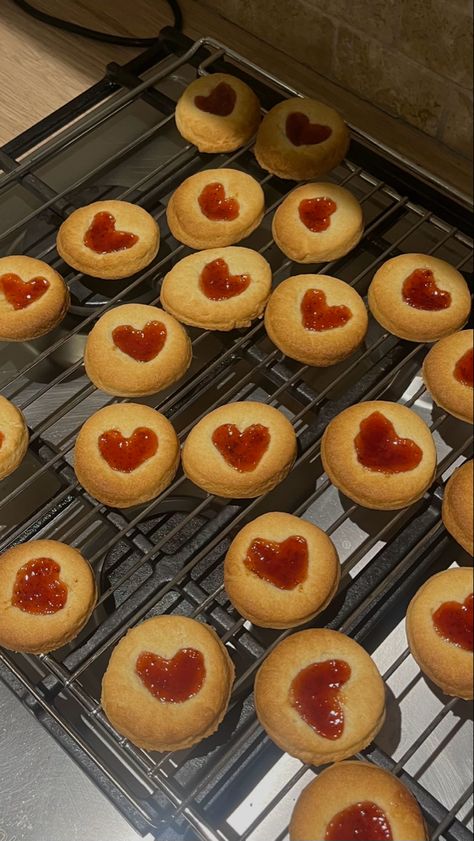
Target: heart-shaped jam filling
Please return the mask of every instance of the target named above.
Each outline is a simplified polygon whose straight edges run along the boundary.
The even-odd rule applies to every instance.
[[[433,614],[433,623],[436,631],[441,637],[459,647],[472,652],[473,650],[473,629],[474,617],[473,613],[474,603],[474,595],[470,594],[463,603],[452,601],[443,603]]]
[[[217,301],[225,300],[241,294],[249,285],[251,279],[249,274],[235,275],[231,275],[227,263],[221,257],[204,266],[200,276],[199,283],[201,290],[210,300]]]
[[[227,116],[231,114],[234,108],[236,100],[236,92],[230,85],[224,82],[220,82],[207,96],[201,95],[196,96],[194,100],[196,107],[202,111],[219,116]]]
[[[115,328],[112,332],[113,343],[123,352],[135,360],[141,362],[148,362],[155,358],[163,348],[167,337],[167,332],[166,327],[162,322],[156,321],[151,321],[146,324],[142,330],[134,328],[130,325],[121,325]]]
[[[302,536],[291,536],[281,542],[276,542],[259,538],[253,540],[247,551],[244,561],[245,566],[260,578],[283,590],[292,590],[305,581],[308,573],[308,550],[307,541]]]
[[[415,269],[405,280],[402,287],[402,296],[404,301],[412,307],[418,309],[428,311],[439,311],[448,308],[451,303],[451,293],[440,289],[437,285],[432,271],[428,269]]]
[[[89,248],[97,253],[102,254],[110,253],[128,249],[135,245],[139,238],[136,234],[124,231],[117,231],[115,227],[116,221],[114,216],[108,212],[102,211],[95,215],[90,226],[87,230],[84,236],[84,244]]]
[[[240,208],[239,203],[234,197],[226,198],[225,189],[222,183],[216,182],[212,182],[204,187],[198,198],[198,203],[203,214],[209,219],[213,221],[230,221],[234,220],[238,217]]]
[[[366,801],[356,803],[336,814],[328,825],[325,836],[325,841],[393,841],[393,837],[390,824],[386,815],[374,802]]]
[[[291,143],[296,146],[307,145],[313,145],[321,143],[328,139],[332,133],[332,129],[328,126],[315,123],[311,123],[307,115],[301,112],[295,112],[288,115],[285,126],[286,134]]]
[[[136,673],[151,694],[160,701],[172,703],[182,703],[197,695],[203,685],[206,675],[204,657],[200,651],[190,648],[185,648],[178,651],[172,659],[166,659],[154,653],[145,651],[138,656],[136,663]]]
[[[56,613],[64,607],[67,601],[68,591],[67,585],[60,578],[60,565],[55,561],[49,558],[37,558],[26,563],[18,570],[14,584],[12,598],[12,605],[27,613],[44,615]]]
[[[223,424],[213,431],[212,440],[214,445],[229,465],[240,472],[250,472],[256,468],[268,448],[270,441],[270,433],[268,428],[260,424],[253,424],[241,432],[235,424]]]
[[[28,281],[24,281],[17,275],[13,273],[8,273],[0,276],[0,286],[7,301],[12,305],[15,310],[21,310],[26,308],[41,298],[47,291],[50,285],[49,281],[43,277],[35,277]]]
[[[423,454],[422,450],[413,440],[406,438],[400,438],[395,431],[394,426],[381,412],[375,411],[360,422],[360,430],[354,441],[358,461],[372,471],[390,474],[406,472],[416,468],[422,460]]]
[[[333,740],[340,738],[344,729],[344,712],[340,689],[349,679],[351,675],[351,668],[347,662],[335,659],[314,663],[300,671],[292,682],[290,689],[290,700],[292,705],[298,712],[302,719],[322,737]]]
[[[351,310],[346,305],[328,306],[326,302],[326,296],[323,291],[315,289],[308,289],[302,300],[301,305],[302,323],[305,329],[319,332],[344,326],[349,321],[352,316]]]
[[[300,220],[311,232],[321,232],[328,229],[331,223],[330,217],[337,209],[337,205],[332,199],[325,197],[315,197],[317,198],[305,199],[300,202],[298,209]]]
[[[156,453],[158,448],[158,438],[153,430],[143,427],[137,427],[130,437],[124,437],[118,429],[110,429],[101,434],[98,440],[98,444],[101,455],[112,469],[128,473],[133,471],[139,467]]]
[[[462,384],[473,388],[473,348],[469,348],[457,362],[454,369],[454,377]]]

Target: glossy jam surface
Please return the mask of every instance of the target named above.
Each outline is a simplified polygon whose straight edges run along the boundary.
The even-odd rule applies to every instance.
[[[308,289],[302,300],[301,305],[302,323],[305,329],[320,332],[344,326],[349,321],[352,316],[351,310],[346,305],[328,306],[326,300],[326,296],[323,291],[315,289]]]
[[[332,199],[325,197],[315,197],[317,198],[305,199],[300,202],[298,209],[300,219],[305,226],[312,232],[321,232],[326,230],[330,227],[331,221],[331,216],[337,209],[337,205]]]
[[[340,690],[349,679],[351,675],[351,668],[347,662],[340,660],[327,660],[312,664],[301,671],[293,680],[290,690],[290,698],[292,705],[298,712],[302,719],[322,737],[332,740],[336,740],[341,737],[344,729],[344,717],[343,702]]]
[[[142,330],[134,328],[130,325],[120,325],[112,331],[112,338],[114,343],[121,351],[137,361],[142,362],[148,362],[155,358],[163,348],[167,337],[167,331],[165,326],[162,322],[156,321],[151,321],[146,324]]]
[[[37,558],[28,562],[18,570],[14,584],[12,598],[12,605],[27,613],[44,615],[56,613],[64,607],[67,601],[68,591],[67,585],[60,578],[60,564],[49,558]]]
[[[212,440],[214,445],[229,465],[240,472],[250,472],[256,468],[267,449],[270,443],[270,433],[268,428],[260,424],[254,424],[248,427],[242,432],[233,424],[223,424],[213,431]]]
[[[311,123],[307,115],[301,112],[295,112],[288,115],[285,126],[286,134],[291,143],[296,146],[318,144],[328,139],[332,133],[332,129],[328,126],[315,123]]]
[[[245,566],[259,577],[264,580],[283,590],[292,590],[305,581],[308,573],[308,546],[305,537],[295,535],[289,537],[280,543],[259,538],[252,541],[244,561]]]
[[[219,116],[227,116],[231,114],[234,109],[236,100],[236,92],[230,85],[225,82],[220,82],[207,96],[201,95],[196,96],[194,100],[196,107],[202,111]]]
[[[204,658],[201,652],[191,648],[185,648],[180,650],[169,660],[151,652],[144,651],[138,657],[136,663],[136,673],[151,694],[162,702],[175,703],[182,703],[197,695],[203,685],[206,676]]]
[[[415,269],[405,280],[402,287],[402,296],[404,301],[414,308],[427,311],[439,311],[448,308],[451,303],[451,294],[439,288],[436,282],[432,271],[428,269]]]
[[[21,310],[26,308],[41,298],[49,288],[50,284],[46,278],[40,277],[35,277],[28,281],[24,281],[17,275],[13,273],[8,273],[0,276],[0,287],[7,301],[12,305],[15,310]]]
[[[129,438],[123,436],[119,430],[115,429],[108,430],[101,434],[98,440],[99,449],[102,456],[112,469],[122,472],[130,473],[139,467],[156,453],[158,449],[158,438],[153,430],[143,427],[137,427]]]
[[[107,212],[103,211],[96,214],[90,226],[84,236],[84,244],[89,248],[97,253],[102,254],[110,253],[128,249],[135,245],[139,238],[136,234],[124,231],[117,231],[115,226],[116,221],[113,215]]]
[[[251,279],[249,274],[235,275],[231,275],[227,264],[224,259],[219,258],[204,266],[200,276],[199,283],[201,290],[210,300],[217,301],[226,300],[241,294],[249,285]]]
[[[406,438],[400,438],[396,433],[393,424],[380,412],[376,411],[360,422],[360,430],[354,441],[358,460],[363,465],[372,471],[392,474],[406,472],[415,469],[422,460],[423,453],[421,449],[413,440]]]
[[[436,632],[442,637],[455,645],[468,651],[473,651],[473,621],[474,595],[470,594],[463,603],[453,601],[445,602],[437,609],[433,615],[433,622]]]
[[[0,431],[0,449],[1,449],[3,442],[5,439],[5,438],[4,434]]]
[[[204,187],[198,198],[198,203],[203,214],[209,219],[213,221],[230,221],[234,220],[238,217],[240,208],[239,203],[234,197],[226,197],[224,185],[218,182],[212,182]]]
[[[383,810],[370,800],[356,803],[336,814],[327,827],[324,841],[394,841],[389,821]]]
[[[473,359],[474,353],[471,347],[457,362],[454,369],[454,377],[461,383],[472,388],[473,386]]]

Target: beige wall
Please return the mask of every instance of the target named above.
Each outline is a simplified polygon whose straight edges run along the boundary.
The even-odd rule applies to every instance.
[[[472,0],[323,0],[197,0],[204,5],[292,57],[390,114],[412,125],[466,157],[472,157]]]

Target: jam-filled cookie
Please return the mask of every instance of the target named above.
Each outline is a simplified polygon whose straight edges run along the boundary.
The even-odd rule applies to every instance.
[[[315,182],[298,187],[290,193],[278,207],[273,218],[272,231],[275,242],[284,254],[292,260],[301,263],[318,263],[338,259],[353,249],[361,239],[364,225],[361,205],[353,195],[343,187],[330,183]]]
[[[473,420],[474,399],[473,386],[473,348],[474,330],[465,330],[453,334],[442,339],[433,346],[425,358],[423,366],[423,376],[425,384],[434,399],[435,403],[452,415],[464,421],[472,424]]]
[[[370,763],[352,760],[334,764],[320,773],[301,793],[294,808],[289,829],[290,841],[399,841],[426,841],[427,837],[424,819],[417,802],[411,793],[393,774]]]
[[[474,582],[472,568],[451,568],[433,576],[417,591],[408,608],[406,619],[406,630],[411,653],[423,672],[447,695],[468,699],[473,699],[473,632]]]
[[[221,72],[197,78],[187,87],[177,103],[175,117],[178,130],[185,139],[196,145],[200,152],[214,153],[231,152],[246,144],[256,132],[260,121],[260,104],[257,97],[248,85],[236,77]]]
[[[324,468],[332,483],[349,498],[368,508],[377,509],[400,509],[421,498],[434,479],[437,461],[436,450],[431,433],[424,421],[412,410],[400,404],[384,401],[368,401],[349,407],[334,418],[328,425],[322,439],[321,455]]]
[[[106,312],[98,321],[87,338],[84,354],[85,370],[92,382],[103,391],[112,395],[129,397],[149,395],[166,388],[181,378],[189,367],[192,356],[191,342],[184,328],[172,316],[160,309],[142,304],[126,304]]]
[[[45,653],[61,647],[77,636],[88,620],[96,604],[96,588],[94,576],[90,565],[76,549],[58,541],[41,539],[12,547],[0,557],[0,645],[15,651],[34,653]]]
[[[385,690],[383,681],[372,659],[358,643],[341,633],[325,629],[312,629],[299,632],[279,643],[266,659],[257,674],[255,684],[255,704],[258,718],[271,739],[283,750],[304,762],[318,765],[345,759],[370,744],[383,725],[385,717]]]
[[[198,250],[232,245],[251,234],[261,222],[264,212],[264,195],[260,184],[248,174],[238,170],[226,168],[204,170],[189,177],[174,192],[167,205],[167,220],[171,233],[178,241]]]
[[[29,341],[50,332],[63,320],[69,305],[69,291],[61,276],[45,262],[26,256],[12,256],[0,258],[0,341]]]
[[[281,178],[300,181],[319,177],[329,172],[343,160],[348,149],[350,140],[348,129],[343,119],[333,108],[313,99],[294,97],[281,102],[272,108],[264,117],[257,133],[255,148],[255,155],[260,166]]]
[[[75,448],[75,470],[78,480],[88,493],[101,502],[112,507],[125,508],[144,503],[158,496],[172,481],[179,463],[179,442],[171,423],[161,414],[152,408],[142,404],[125,403],[107,406],[99,410],[83,424],[77,438]]]
[[[231,543],[224,562],[224,581],[228,596],[239,613],[256,625],[274,628],[288,628],[306,623],[324,609],[329,603],[337,590],[340,578],[340,564],[336,550],[330,538],[318,527],[307,521],[286,513],[272,512],[261,516],[244,526]]]
[[[164,278],[161,290],[161,301],[165,309],[182,322],[205,329],[225,331],[247,326],[262,314],[271,290],[272,275],[270,266],[263,256],[257,252],[247,248],[233,246],[225,248],[210,249],[188,255],[178,262]]]
[[[29,439],[29,435],[25,420],[20,410],[8,400],[0,395],[0,480],[5,478],[16,470],[23,460],[28,448]]]
[[[291,358],[313,366],[326,367],[341,361],[354,352],[364,339],[368,324],[367,310],[361,296],[345,282],[328,276],[307,274],[291,277],[279,284],[273,292],[265,312],[265,327],[270,338],[281,351]]]
[[[115,200],[105,200],[96,202],[73,211],[59,228],[56,244],[59,255],[73,268],[92,277],[107,279],[116,279],[128,277],[148,266],[158,252],[160,240],[159,228],[154,218],[140,206],[128,202]]]
[[[453,472],[447,483],[444,491],[442,507],[442,520],[447,530],[468,554],[474,555],[473,503],[474,495],[474,462],[470,460],[462,465]]]
[[[130,630],[114,649],[102,682],[102,703],[105,713],[117,731],[141,748],[159,751],[179,750],[190,747],[215,732],[223,719],[227,709],[234,676],[234,667],[225,647],[212,628],[195,620],[182,616],[162,615],[147,620]]]
[[[224,497],[253,498],[271,490],[285,478],[292,466],[296,456],[297,441],[293,427],[289,420],[277,409],[258,402],[247,401],[227,404],[216,409],[201,419],[191,431],[185,442],[182,453],[183,469],[188,478],[201,488],[212,494]]]
[[[448,263],[435,257],[421,254],[404,254],[386,261],[375,274],[368,291],[368,299],[369,307],[375,319],[387,330],[396,336],[410,341],[421,342],[433,342],[460,329],[468,319],[471,303],[469,289],[461,273]]]

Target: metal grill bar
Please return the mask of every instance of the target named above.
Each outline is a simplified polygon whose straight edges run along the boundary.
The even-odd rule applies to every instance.
[[[438,840],[453,821],[456,815],[464,805],[472,796],[474,788],[472,783],[459,798],[441,823],[440,823],[431,837],[431,841],[438,841]]]
[[[111,781],[151,827],[155,824],[153,798],[147,803],[122,783],[104,759],[54,706],[55,694],[44,695],[41,683],[27,674],[58,680],[59,691],[74,700],[108,745],[115,751],[125,772],[129,769],[153,796],[161,792],[171,802],[173,820],[182,814],[200,837],[212,841],[230,841],[235,835],[224,819],[211,818],[207,803],[217,796],[220,776],[231,768],[239,751],[251,747],[259,753],[268,741],[253,712],[206,764],[181,777],[192,761],[192,750],[182,757],[167,753],[159,757],[136,748],[113,730],[88,682],[100,659],[131,625],[135,624],[169,596],[177,596],[163,609],[169,613],[177,609],[212,622],[217,608],[227,621],[216,628],[223,642],[247,654],[232,691],[230,711],[249,693],[254,673],[268,653],[293,631],[284,631],[263,644],[244,618],[234,620],[220,580],[208,588],[206,563],[219,564],[229,537],[264,502],[264,498],[242,502],[218,531],[206,535],[169,579],[159,582],[130,616],[121,617],[112,633],[99,631],[91,650],[78,648],[68,666],[68,655],[29,657],[0,654],[1,659],[40,705]],[[335,396],[362,370],[363,379],[355,400],[390,397],[396,383],[418,375],[423,346],[417,344],[407,351],[386,332],[376,336],[329,384],[314,388],[310,366],[296,366],[264,342],[263,324],[257,323],[223,346],[223,350],[205,360],[209,332],[201,332],[193,341],[193,349],[204,354],[199,369],[154,406],[182,425],[179,433],[182,440],[201,416],[230,399],[251,396],[261,381],[264,394],[260,401],[272,405],[289,404],[302,449],[294,470],[318,461],[322,434],[304,437],[313,425],[312,412],[330,407]],[[0,509],[30,488],[34,480],[55,468],[66,481],[53,502],[64,507],[42,527],[42,534],[54,534],[82,545],[89,527],[98,519],[109,528],[96,551],[87,553],[99,572],[103,560],[124,540],[125,551],[109,584],[103,587],[96,610],[97,616],[144,564],[155,561],[174,538],[179,539],[203,516],[208,517],[216,497],[197,498],[174,523],[160,513],[160,505],[185,487],[185,477],[178,477],[166,491],[130,518],[110,514],[105,506],[89,498],[74,479],[65,458],[73,446],[74,430],[56,448],[44,435],[96,390],[93,385],[79,383],[76,393],[40,421],[31,424],[31,442],[48,450],[39,469],[0,501]],[[203,38],[178,59],[161,68],[131,90],[116,95],[19,162],[7,162],[10,171],[0,180],[0,191],[15,181],[45,201],[0,235],[0,241],[18,233],[52,207],[61,211],[73,191],[93,182],[156,137],[172,122],[170,114],[61,191],[55,192],[34,173],[39,166],[86,136],[95,134],[106,121],[135,102],[155,84],[193,60],[204,45],[215,50],[196,67],[201,74],[217,68],[218,60],[231,60],[288,95],[295,92],[215,41]],[[441,218],[442,205],[426,210],[421,201],[375,178],[365,167],[347,160],[334,176],[337,183],[361,190],[360,202],[377,211],[365,230],[360,249],[371,258],[357,266],[350,281],[353,287],[365,280],[388,256],[402,251],[407,242],[427,238],[424,253],[455,251],[451,261],[462,269],[472,256],[472,241]],[[183,245],[173,246],[170,252],[20,369],[3,388],[21,408],[36,411],[40,401],[82,370],[83,360],[75,361],[32,393],[25,378],[101,315],[186,253]],[[196,168],[202,159],[188,143],[119,194],[123,200],[140,191],[137,204],[147,204],[158,221],[166,213],[158,198],[175,188],[182,166]],[[405,557],[390,566],[386,576],[362,595],[337,626],[349,633],[365,624],[370,603],[392,588],[401,570],[414,571],[418,559],[443,531],[439,521],[420,536]],[[352,592],[349,574],[381,542],[390,547],[392,539],[415,522],[415,514],[429,505],[439,509],[438,497],[430,493],[412,509],[397,512],[361,540],[342,563],[343,586]],[[463,836],[456,816],[473,791],[467,788],[451,810],[426,795],[425,807],[438,825],[432,839],[442,836],[457,841]],[[458,701],[452,700],[420,730],[393,768],[418,793],[420,788],[405,767]],[[300,780],[308,767],[301,765],[239,836],[246,840]],[[4,548],[26,535],[51,512],[51,503],[46,502],[24,521],[5,530],[1,541]],[[304,515],[329,490],[329,480],[319,476],[319,485],[304,492],[304,501],[287,505],[298,516]],[[325,530],[334,536],[357,516],[358,506],[350,503]],[[206,392],[209,382],[218,382],[217,394],[189,420],[188,411],[193,410],[197,386]],[[259,181],[279,197],[267,206],[266,220],[286,195],[280,181],[263,173]],[[436,481],[470,444],[468,438],[439,462]],[[249,145],[216,165],[249,167]],[[49,236],[34,242],[54,265],[59,265]],[[395,398],[412,407],[428,399],[423,385],[408,397]],[[394,676],[410,654],[405,648],[385,672],[384,679]],[[292,271],[292,263],[281,256],[273,274],[278,280]],[[352,257],[326,263],[318,271],[343,270]],[[167,527],[148,537],[147,520],[158,517]],[[443,412],[430,423],[432,433],[449,422]],[[274,259],[274,243],[270,237],[258,250]],[[243,641],[250,636],[257,645],[250,658]],[[231,369],[234,377],[227,385],[223,363]],[[82,274],[73,274],[70,284],[81,280]],[[378,763],[381,751],[367,758]],[[397,221],[405,223],[397,233]]]

